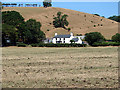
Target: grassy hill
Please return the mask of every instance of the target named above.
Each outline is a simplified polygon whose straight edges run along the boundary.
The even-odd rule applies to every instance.
[[[72,32],[76,35],[77,34],[84,34],[88,32],[96,32],[94,31],[100,32],[106,37],[104,38],[110,39],[112,36],[113,35],[117,33],[118,31],[118,23],[114,21],[101,17],[91,14],[81,12],[68,9],[52,7],[47,8],[39,7],[6,7],[2,10],[5,11],[12,10],[17,11],[21,13],[25,19],[26,20],[30,19],[31,18],[36,19],[36,20],[41,22],[42,26],[41,30],[45,32],[47,37],[53,37],[55,32],[57,32],[59,34],[70,34],[68,33]],[[56,16],[56,15],[58,11],[63,12],[63,14],[67,14],[69,17],[68,16],[69,26],[67,26],[71,28],[71,31],[69,32],[66,30],[62,28],[54,28],[52,21],[53,23],[53,17]],[[46,30],[49,29],[49,31]]]

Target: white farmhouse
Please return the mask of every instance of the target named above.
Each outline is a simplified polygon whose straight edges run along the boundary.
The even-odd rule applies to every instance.
[[[57,33],[55,33],[55,35],[52,39],[52,43],[56,44],[57,43],[66,43],[70,44],[71,42],[69,41],[74,40],[74,42],[78,44],[82,44],[82,42],[83,44],[82,39],[84,39],[85,36],[73,36],[73,33],[70,33],[70,35],[57,35]]]

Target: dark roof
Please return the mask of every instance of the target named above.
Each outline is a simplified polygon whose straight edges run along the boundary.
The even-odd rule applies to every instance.
[[[79,39],[77,38],[73,38],[72,41],[73,39],[76,43]]]
[[[58,35],[54,36],[54,38],[70,38],[72,36],[70,35]]]

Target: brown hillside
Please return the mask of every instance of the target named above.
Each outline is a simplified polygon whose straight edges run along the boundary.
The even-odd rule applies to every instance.
[[[116,34],[118,31],[118,23],[114,21],[101,17],[90,14],[77,11],[67,9],[51,7],[47,8],[39,7],[6,7],[8,8],[4,8],[3,11],[12,10],[13,10],[17,11],[21,13],[25,19],[26,20],[30,19],[31,18],[36,19],[36,20],[41,22],[42,23],[42,27],[41,30],[45,32],[47,37],[51,37],[54,36],[55,31],[56,32],[59,34],[69,34],[67,33],[73,32],[75,34],[84,34],[88,32],[96,32],[94,31],[100,32],[108,39],[110,39],[112,35]],[[63,14],[67,14],[69,17],[68,16],[69,26],[67,26],[71,28],[71,31],[69,32],[67,30],[60,28],[54,28],[54,26],[52,24],[54,15],[55,17],[58,11],[63,12]],[[51,31],[47,31],[48,28]],[[93,26],[96,25],[96,27]],[[102,23],[102,27],[101,25]]]

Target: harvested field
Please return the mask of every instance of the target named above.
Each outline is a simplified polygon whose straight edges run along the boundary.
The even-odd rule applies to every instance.
[[[2,50],[3,70],[2,77],[3,83],[3,88],[12,88],[10,87],[19,88],[76,88],[105,88],[117,88],[118,86],[118,48],[116,47],[99,47],[95,48],[91,47],[79,48],[40,48],[36,47],[36,48],[29,47],[25,48],[11,47],[3,47]]]

